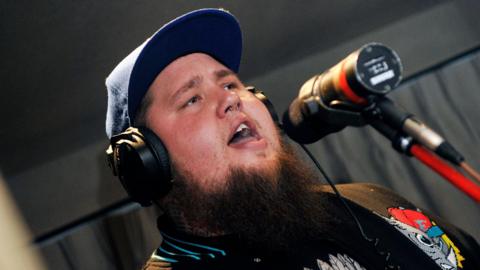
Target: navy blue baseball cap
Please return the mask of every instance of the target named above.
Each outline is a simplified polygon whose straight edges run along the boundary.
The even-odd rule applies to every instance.
[[[136,112],[144,96],[158,74],[167,66],[176,59],[185,55],[198,52],[204,53],[209,55],[233,71],[238,72],[241,58],[242,46],[242,37],[239,23],[234,16],[224,9],[200,9],[185,14],[167,23],[142,44],[133,51],[116,66],[106,80],[106,84],[108,92],[108,103],[106,121],[106,133],[109,138],[114,135],[120,133],[133,124]]]

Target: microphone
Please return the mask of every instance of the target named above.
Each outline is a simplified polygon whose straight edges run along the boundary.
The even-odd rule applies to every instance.
[[[368,43],[349,55],[324,73],[314,76],[301,87],[298,97],[293,101],[283,116],[283,129],[290,138],[300,143],[307,144],[312,143],[331,133],[339,131],[348,125],[357,126],[365,125],[366,121],[361,114],[361,110],[368,106],[370,97],[383,96],[399,85],[401,80],[402,68],[400,58],[393,50],[379,43]]]

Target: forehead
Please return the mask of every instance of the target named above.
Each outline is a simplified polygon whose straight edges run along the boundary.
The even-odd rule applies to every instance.
[[[225,66],[209,55],[202,53],[192,53],[178,58],[165,67],[163,71],[158,75],[164,74],[168,74],[175,70],[180,70],[194,68],[197,66],[208,65],[218,66],[225,67]]]
[[[155,79],[150,88],[156,88],[161,87],[163,93],[167,94],[177,88],[182,84],[189,80],[194,76],[211,74],[212,76],[216,71],[223,70],[229,70],[228,68],[207,54],[199,53],[192,53],[178,58],[163,69]]]

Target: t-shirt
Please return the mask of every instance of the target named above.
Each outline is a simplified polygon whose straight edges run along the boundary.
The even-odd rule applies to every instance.
[[[348,212],[339,199],[326,186],[318,186],[318,192],[330,198],[327,202],[329,210],[335,214],[336,225],[328,229],[324,236],[289,246],[286,251],[274,251],[253,247],[244,243],[239,237],[234,234],[215,237],[199,237],[185,234],[177,231],[166,222],[159,222],[159,227],[163,240],[159,248],[154,251],[150,261],[162,262],[160,269],[298,269],[302,270],[313,269],[331,270],[389,269],[480,269],[480,246],[471,236],[438,218],[424,212],[391,191],[372,184],[347,184],[337,186],[361,224],[367,239],[363,237],[353,217]]]

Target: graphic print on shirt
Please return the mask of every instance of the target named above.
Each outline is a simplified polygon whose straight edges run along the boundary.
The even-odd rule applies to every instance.
[[[415,210],[400,208],[388,208],[388,211],[391,216],[390,218],[382,217],[417,246],[426,253],[429,257],[433,259],[441,269],[450,270],[455,270],[463,268],[462,263],[465,259],[460,253],[460,251],[450,239],[436,223],[423,214],[419,209]]]
[[[152,254],[151,259],[154,261],[164,262],[173,265],[181,261],[199,261],[209,259],[214,259],[217,257],[222,257],[226,256],[226,251],[213,247],[196,243],[194,243],[174,238],[165,233],[162,232],[163,239],[161,244],[159,248]]]
[[[335,256],[331,254],[329,254],[328,258],[328,262],[318,259],[317,260],[318,269],[321,270],[335,270],[339,269],[358,270],[366,270],[366,269],[353,259],[348,256],[349,255],[343,254],[338,254]],[[304,270],[306,269],[308,268],[304,268]]]

